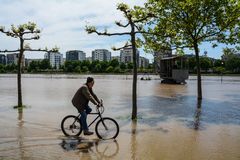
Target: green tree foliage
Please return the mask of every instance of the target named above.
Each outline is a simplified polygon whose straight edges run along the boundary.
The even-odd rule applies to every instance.
[[[222,60],[224,61],[222,61],[227,70],[233,73],[239,73],[240,71],[240,53],[237,48],[224,48],[223,51]]]
[[[111,66],[109,66],[106,70],[107,73],[109,73],[113,72],[114,68]]]
[[[99,72],[103,72],[106,71],[107,67],[108,69],[109,63],[106,61],[102,61],[99,63],[101,66],[101,71]]]
[[[95,65],[93,69],[93,73],[98,73],[102,72],[102,68],[100,63],[99,63]]]
[[[225,63],[226,67],[226,69],[234,73],[240,73],[240,57],[236,55],[233,55],[229,57],[228,58]]]
[[[207,57],[200,57],[200,67],[203,71],[204,69],[206,73],[210,68],[212,68],[213,64],[212,66],[212,61]]]
[[[123,71],[125,71],[126,67],[126,64],[122,62],[120,64],[120,69]]]
[[[50,63],[48,59],[44,59],[40,61],[40,67],[38,67],[42,70],[51,69],[51,67]]]
[[[120,67],[115,67],[117,68],[114,68],[113,72],[116,73],[121,73],[121,71]]]
[[[6,73],[5,66],[6,65],[0,64],[0,73]]]
[[[91,62],[87,61],[65,61],[65,63],[63,67],[65,72],[86,73],[86,72],[97,73],[119,73],[124,72],[127,67],[126,64],[122,63],[121,64],[115,59],[109,62],[105,61],[95,61]],[[130,70],[133,69],[133,65],[131,62],[128,66]]]
[[[44,59],[40,61],[33,60],[32,63],[31,61],[27,69],[29,73],[30,72],[36,72],[45,71],[51,69],[51,67],[50,63],[48,59]]]
[[[86,66],[82,66],[82,72],[85,73],[89,71],[88,67]]]
[[[113,67],[114,68],[118,67],[119,65],[119,63],[117,59],[112,59],[114,60],[111,60],[109,65]]]
[[[160,49],[173,48],[171,49],[187,48],[194,49],[196,58],[197,74],[198,84],[197,82],[198,92],[198,99],[201,100],[202,98],[201,75],[200,71],[199,52],[199,45],[203,42],[212,42],[214,47],[217,44],[214,42],[232,43],[236,43],[240,40],[237,37],[239,34],[240,1],[236,0],[200,0],[184,0],[186,1],[178,0],[171,1],[165,0],[148,0],[141,12],[150,12],[154,14],[155,18],[147,23],[147,30],[148,34],[145,34],[146,42],[146,48],[151,49],[155,51],[159,51]]]
[[[29,64],[28,68],[28,72],[38,72],[40,68],[39,67],[39,62],[37,61],[33,61]]]
[[[218,59],[214,61],[213,66],[214,67],[224,67],[224,62],[222,60]]]
[[[133,68],[133,63],[132,62],[128,62],[127,64],[127,68],[130,70],[134,69]]]

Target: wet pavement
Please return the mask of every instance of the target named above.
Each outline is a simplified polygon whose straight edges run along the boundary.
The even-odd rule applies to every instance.
[[[158,76],[151,76],[152,80],[148,81],[138,81],[138,118],[137,123],[131,122],[131,97],[132,75],[92,75],[95,79],[95,83],[94,90],[97,95],[104,100],[105,108],[104,116],[114,118],[119,123],[120,129],[120,133],[116,140],[109,140],[107,141],[99,140],[95,134],[89,137],[81,135],[77,138],[68,138],[63,135],[60,128],[60,123],[64,116],[71,114],[77,114],[76,110],[71,104],[71,99],[78,87],[83,83],[88,75],[23,75],[22,83],[23,93],[23,101],[26,106],[21,113],[11,107],[17,104],[17,100],[16,75],[4,74],[0,76],[0,159],[83,159],[145,159],[149,160],[153,159],[192,160],[204,159],[219,160],[223,159],[234,160],[240,160],[240,77],[230,77],[224,76],[222,82],[220,77],[203,77],[202,85],[203,91],[203,100],[198,104],[196,95],[197,89],[196,77],[190,77],[186,85],[175,85],[161,84]],[[88,121],[94,118],[89,116]],[[94,126],[90,129],[94,131]]]

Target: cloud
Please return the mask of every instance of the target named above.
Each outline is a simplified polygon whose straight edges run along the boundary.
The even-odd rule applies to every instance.
[[[9,29],[11,24],[21,24],[30,21],[36,22],[38,26],[42,31],[40,40],[30,42],[32,48],[38,48],[47,46],[49,48],[56,46],[60,47],[60,52],[64,53],[68,50],[75,49],[84,50],[89,57],[93,49],[102,48],[108,49],[116,55],[117,53],[111,50],[111,46],[119,46],[119,44],[124,44],[128,37],[106,37],[94,35],[88,35],[84,29],[87,23],[89,25],[101,26],[101,28],[108,28],[110,32],[121,32],[124,30],[114,25],[116,20],[125,20],[120,11],[116,10],[116,4],[123,2],[131,6],[138,5],[143,5],[145,0],[140,1],[138,0],[70,0],[20,0],[0,0],[1,8],[0,13],[1,17],[0,22],[0,26],[4,26]],[[0,49],[14,49],[18,48],[18,41],[13,40],[0,34]],[[40,58],[35,55],[27,54],[26,57],[30,58]]]

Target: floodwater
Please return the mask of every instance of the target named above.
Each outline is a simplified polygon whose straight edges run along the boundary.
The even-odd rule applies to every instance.
[[[23,101],[26,106],[21,113],[12,107],[17,104],[17,98],[16,75],[8,74],[2,74],[0,79],[0,160],[8,159],[25,160],[37,159],[46,160],[64,159],[73,160],[107,159],[130,160],[156,160],[160,159],[171,160],[240,160],[240,77],[230,77],[224,76],[222,82],[220,77],[202,77],[203,98],[202,103],[198,103],[196,98],[197,88],[196,77],[190,77],[186,85],[173,85],[161,84],[158,76],[151,76],[152,80],[148,81],[138,81],[138,119],[136,123],[131,121],[131,96],[132,76],[120,75],[92,75],[95,79],[95,83],[94,90],[97,95],[104,100],[105,108],[104,116],[116,119],[120,127],[120,132],[116,140],[99,140],[95,134],[92,136],[84,136],[82,135],[78,138],[68,138],[63,135],[60,128],[60,124],[63,117],[69,114],[77,114],[77,110],[71,105],[71,99],[77,89],[85,80],[88,75],[31,75],[25,74],[22,79]],[[94,131],[94,125],[90,130]],[[89,116],[88,120],[94,118]]]

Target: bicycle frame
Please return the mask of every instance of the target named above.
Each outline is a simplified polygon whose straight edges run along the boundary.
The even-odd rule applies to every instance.
[[[101,113],[99,110],[99,108],[97,108],[97,112],[92,113],[88,113],[88,115],[99,115],[87,126],[89,127],[99,118],[102,120],[102,113],[104,112]],[[80,120],[81,115],[79,112],[79,115],[76,117]],[[104,127],[107,129],[107,128],[103,121],[101,122],[103,122]],[[76,120],[72,123],[74,124],[76,121]]]

